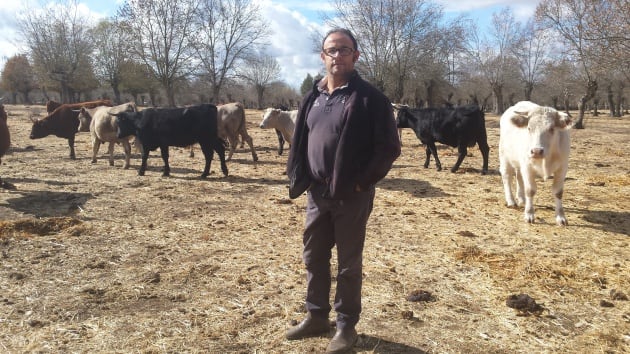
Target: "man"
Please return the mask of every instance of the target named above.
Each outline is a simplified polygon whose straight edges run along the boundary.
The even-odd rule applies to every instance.
[[[351,350],[358,336],[355,329],[361,310],[362,255],[368,218],[372,210],[376,183],[386,176],[401,151],[391,104],[387,97],[361,78],[353,67],[360,55],[354,35],[347,29],[335,28],[324,37],[320,56],[328,72],[303,99],[296,123],[294,137],[287,163],[287,174],[290,180],[289,195],[293,199],[308,190],[305,227],[303,235],[303,258],[307,270],[306,319],[286,332],[286,338],[292,340],[328,334],[330,327],[328,316],[331,309],[329,298],[331,283],[330,261],[332,247],[337,246],[338,265],[337,282],[334,304],[336,315],[336,332],[327,348],[327,353],[343,353]]]

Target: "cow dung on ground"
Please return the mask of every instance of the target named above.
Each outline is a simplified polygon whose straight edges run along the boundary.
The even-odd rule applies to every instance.
[[[283,336],[291,323],[304,317],[305,272],[301,252],[305,197],[289,201],[285,171],[286,153],[279,156],[276,132],[259,128],[262,110],[247,110],[247,128],[260,159],[254,164],[248,146],[237,149],[228,165],[230,174],[224,178],[215,157],[207,179],[198,179],[203,166],[203,156],[189,157],[189,149],[171,149],[171,177],[161,177],[162,162],[158,151],[151,152],[147,175],[138,177],[139,153],[132,152],[131,167],[125,171],[122,148],[115,147],[114,166],[109,166],[107,151],[102,151],[92,165],[90,133],[76,134],[76,160],[69,159],[67,140],[52,136],[30,141],[31,110],[45,111],[43,106],[6,105],[12,145],[0,164],[1,178],[16,188],[0,190],[0,347],[3,352],[302,353],[323,351],[332,335],[289,342]],[[630,115],[620,118],[585,116],[585,130],[571,130],[571,153],[563,200],[569,226],[556,226],[549,181],[539,180],[534,224],[524,222],[522,209],[506,209],[498,163],[498,116],[487,113],[486,118],[490,155],[488,175],[480,175],[481,155],[474,147],[455,174],[449,171],[457,159],[457,149],[438,145],[443,171],[423,167],[425,151],[411,130],[403,129],[403,151],[390,173],[377,187],[377,194],[367,233],[363,274],[363,315],[357,327],[361,339],[354,348],[357,353],[618,353],[630,352],[629,322],[630,302],[615,294],[630,294],[630,174]],[[542,316],[523,316],[505,304],[508,294],[527,294],[546,308]],[[416,303],[405,298],[416,289],[427,289],[438,301]],[[599,306],[603,299],[614,307]]]

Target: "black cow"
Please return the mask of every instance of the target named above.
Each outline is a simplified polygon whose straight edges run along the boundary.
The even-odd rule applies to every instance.
[[[412,128],[421,142],[426,145],[426,159],[424,165],[426,169],[429,165],[431,153],[435,159],[437,170],[441,171],[441,164],[438,157],[435,142],[439,142],[443,144],[458,148],[458,159],[450,171],[455,173],[467,154],[467,148],[478,144],[483,158],[482,174],[486,174],[488,170],[489,147],[487,140],[484,114],[477,105],[466,105],[452,108],[448,107],[438,108],[414,109],[399,106],[396,118],[398,128]]]
[[[142,176],[146,169],[149,152],[155,150],[159,147],[164,164],[163,176],[170,176],[170,167],[168,161],[169,155],[168,146],[185,147],[196,143],[200,145],[205,158],[205,166],[201,178],[209,176],[210,165],[215,150],[218,153],[223,174],[227,177],[228,171],[225,159],[225,151],[226,143],[217,136],[217,107],[210,104],[205,104],[183,108],[149,108],[139,112],[123,112],[116,114],[118,127],[117,138],[123,138],[130,135],[135,135],[141,147],[142,155],[142,162],[138,174]]]

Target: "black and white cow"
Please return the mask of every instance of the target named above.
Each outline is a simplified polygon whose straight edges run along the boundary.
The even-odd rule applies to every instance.
[[[425,169],[429,166],[430,156],[433,155],[438,172],[442,168],[437,153],[436,142],[458,148],[458,158],[455,165],[451,168],[451,172],[456,172],[467,154],[467,148],[478,144],[483,158],[482,174],[487,174],[488,170],[489,146],[487,142],[487,137],[484,112],[476,105],[466,105],[452,108],[448,107],[436,108],[414,109],[403,106],[397,107],[396,121],[398,128],[411,128],[422,143],[426,145],[426,159],[424,165]]]
[[[130,135],[135,135],[141,147],[142,153],[142,162],[138,174],[143,176],[146,169],[149,152],[159,147],[164,164],[163,176],[168,176],[170,172],[170,167],[168,163],[169,153],[169,146],[187,147],[198,142],[205,157],[205,166],[201,178],[208,177],[214,150],[218,153],[223,174],[227,177],[228,171],[225,159],[225,142],[218,137],[217,126],[217,107],[210,104],[204,104],[182,108],[149,108],[139,112],[121,112],[116,114],[118,127],[117,138],[123,138]]]

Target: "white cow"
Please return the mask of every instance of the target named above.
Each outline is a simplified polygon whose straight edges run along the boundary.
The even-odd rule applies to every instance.
[[[226,160],[230,161],[238,143],[238,136],[240,135],[243,141],[247,142],[251,150],[253,160],[257,162],[258,158],[253,145],[253,140],[248,134],[246,128],[246,120],[244,107],[240,102],[217,105],[218,111],[218,117],[217,121],[218,125],[218,133],[219,137],[225,140],[227,138],[230,145],[230,150]]]
[[[92,157],[92,163],[96,163],[96,157],[101,144],[108,142],[109,162],[110,167],[114,165],[113,152],[115,143],[119,143],[123,145],[125,156],[125,160],[124,169],[129,168],[130,162],[131,149],[130,140],[133,136],[129,136],[121,139],[117,138],[117,126],[116,118],[113,114],[124,112],[136,112],[137,110],[135,103],[129,102],[120,105],[111,107],[107,106],[101,106],[91,109],[82,108],[78,117],[80,121],[79,131],[84,131],[85,127],[89,127],[91,138],[93,152]]]
[[[544,107],[528,101],[521,101],[506,110],[500,118],[500,134],[499,147],[500,167],[507,206],[512,207],[525,203],[524,212],[524,220],[530,223],[534,222],[534,214],[533,199],[536,192],[536,176],[542,176],[544,181],[553,176],[552,190],[555,200],[556,224],[561,225],[567,225],[562,203],[564,181],[568,168],[568,161],[570,150],[570,134],[569,130],[573,124],[571,117],[550,107]],[[516,175],[516,182],[517,204],[511,190],[512,180]]]
[[[290,146],[295,128],[295,122],[297,118],[298,110],[286,111],[272,108],[268,108],[264,111],[260,127],[262,129],[276,129],[276,131],[281,133],[278,137],[279,143],[278,154],[281,155],[283,150],[284,141],[288,142]]]

